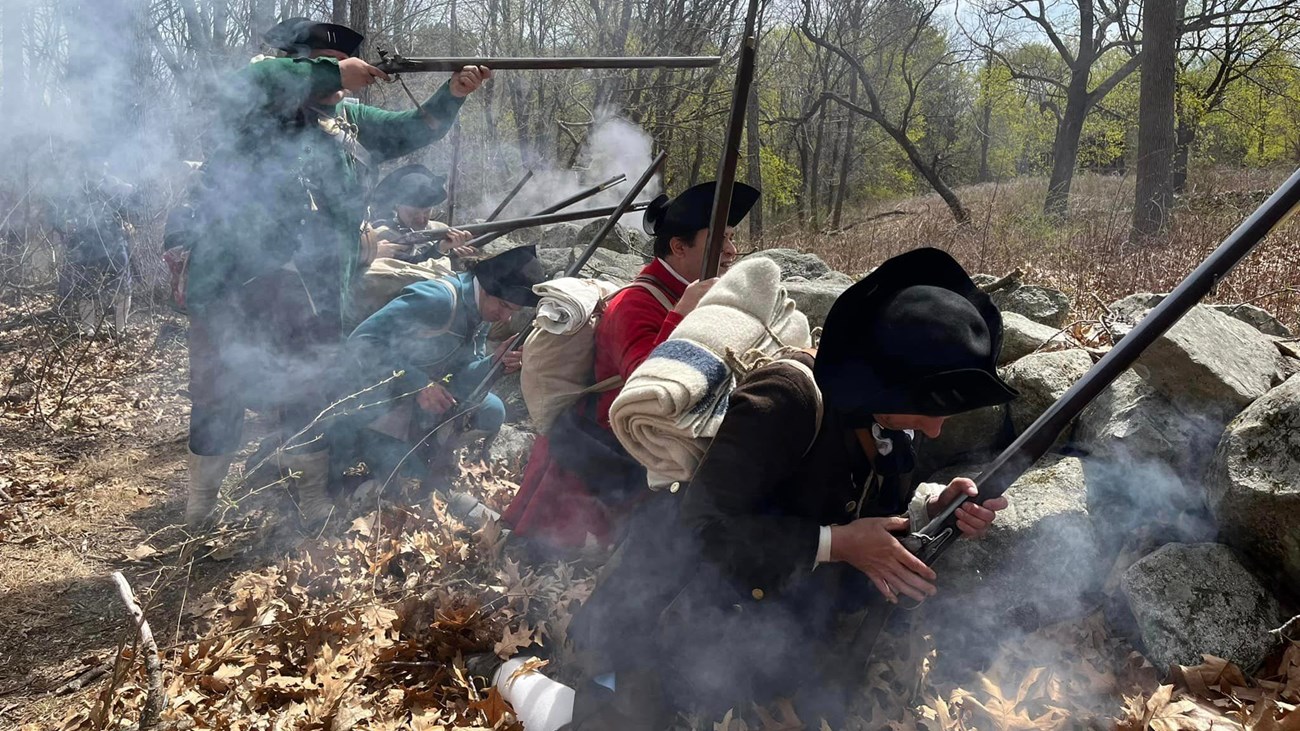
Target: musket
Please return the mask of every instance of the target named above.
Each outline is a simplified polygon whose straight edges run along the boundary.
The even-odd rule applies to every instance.
[[[562,212],[511,219],[460,225],[454,228],[476,235],[491,233],[503,233],[524,228],[610,216],[616,213],[620,216],[626,213],[643,210],[648,204],[643,202],[631,204],[624,210],[617,206],[596,208],[570,212]],[[446,238],[451,228],[442,228],[410,232],[390,242],[405,245],[438,242]]]
[[[1050,450],[1057,438],[1088,404],[1137,360],[1146,349],[1188,312],[1258,244],[1300,207],[1300,170],[1298,170],[1212,253],[1058,400],[1039,417],[981,473],[976,481],[979,493],[975,496],[961,495],[918,531],[900,540],[910,552],[931,566],[949,547],[959,534],[955,516],[960,506],[970,499],[980,503],[1002,495],[1029,467]],[[869,602],[868,610],[853,639],[850,657],[867,662],[894,607],[877,594]]]
[[[490,221],[496,220],[504,210],[533,176],[535,172],[529,168],[521,179],[501,201],[485,220]]]
[[[660,169],[667,156],[667,152],[660,152],[609,216],[602,227],[597,231],[581,254],[573,261],[562,276],[567,277],[577,276],[624,213],[644,209],[645,204],[634,204],[633,202]],[[485,397],[494,383],[504,371],[504,357],[496,360],[488,372],[464,401],[464,410],[473,409]],[[519,349],[534,329],[528,328],[519,333],[509,344],[503,353]]]
[[[753,81],[756,53],[755,23],[759,5],[758,0],[749,0],[743,41],[738,64],[726,137],[716,179],[717,180],[701,279],[709,279],[717,276],[721,258],[730,209],[750,87]]]
[[[476,57],[444,58],[407,58],[398,53],[379,50],[380,61],[374,66],[387,74],[431,72],[457,72],[468,66],[484,66],[494,70],[556,70],[579,69],[702,68],[716,66],[722,59],[717,56],[610,57],[529,57],[506,58]]]
[[[626,174],[620,174],[603,182],[580,191],[533,214],[537,216],[555,213],[595,195],[626,180]],[[466,245],[477,248],[481,248],[497,238],[503,236],[505,232],[497,232],[483,235],[469,241]]]

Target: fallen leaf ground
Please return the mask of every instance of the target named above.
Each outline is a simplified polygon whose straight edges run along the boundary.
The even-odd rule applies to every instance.
[[[516,728],[508,707],[495,692],[474,686],[462,658],[481,651],[507,655],[536,642],[551,654],[533,668],[567,677],[562,641],[569,619],[594,583],[590,564],[529,564],[494,524],[475,530],[456,521],[437,499],[350,516],[321,536],[302,536],[286,523],[283,491],[272,487],[242,499],[221,532],[192,538],[178,527],[184,491],[185,378],[184,319],[162,312],[146,313],[123,339],[76,337],[38,302],[0,308],[0,728],[120,728],[135,722],[144,699],[144,678],[132,627],[108,575],[121,569],[133,585],[158,640],[167,698],[160,727],[350,729]],[[1164,681],[1098,613],[1006,641],[985,667],[968,667],[933,643],[942,632],[920,612],[908,615],[866,670],[852,729],[1300,729],[1300,644],[1293,644],[1251,677],[1219,660],[1176,670]],[[683,727],[730,730],[801,728],[788,702],[766,708],[737,710],[723,719],[679,719]],[[515,487],[501,467],[463,466],[458,485],[499,509]]]

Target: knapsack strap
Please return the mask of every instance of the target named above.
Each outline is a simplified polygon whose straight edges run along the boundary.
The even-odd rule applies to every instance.
[[[679,299],[663,282],[650,275],[640,274],[627,287],[639,287],[649,292],[665,310],[672,311]]]
[[[784,363],[793,367],[805,376],[812,385],[816,401],[814,433],[813,437],[804,453],[805,457],[818,439],[824,414],[824,403],[821,391],[817,385],[811,368],[799,361],[792,358],[783,358],[774,362]]]

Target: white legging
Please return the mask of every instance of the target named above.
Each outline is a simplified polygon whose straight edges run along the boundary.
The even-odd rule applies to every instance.
[[[506,661],[498,670],[493,679],[493,684],[514,710],[516,716],[526,731],[554,731],[572,720],[575,693],[573,689],[538,672],[530,672],[511,679],[517,670],[532,658],[521,656]]]

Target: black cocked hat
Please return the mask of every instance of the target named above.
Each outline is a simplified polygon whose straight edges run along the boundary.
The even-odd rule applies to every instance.
[[[283,20],[264,34],[263,39],[268,46],[283,51],[292,56],[305,56],[314,50],[337,50],[349,56],[355,55],[364,40],[364,35],[345,26],[331,23],[316,22],[304,17],[294,17]]]
[[[1001,347],[1002,325],[1000,313],[988,295],[979,290],[962,267],[947,253],[935,248],[920,248],[890,259],[839,296],[827,315],[813,371],[827,403],[845,416],[853,426],[869,426],[875,414],[906,414],[944,417],[1013,400],[1019,393],[998,377],[996,366]]]
[[[446,200],[446,178],[432,172],[422,164],[412,164],[398,168],[384,178],[376,185],[372,194],[372,207],[388,207],[403,205],[420,208],[430,208]]]
[[[535,245],[517,247],[480,261],[473,265],[473,273],[483,290],[493,296],[523,307],[536,306],[540,298],[533,291],[533,286],[547,280],[542,264],[537,258]]]
[[[698,231],[709,227],[717,185],[715,181],[692,186],[671,200],[664,194],[654,199],[645,210],[643,226],[646,233],[654,237],[671,236],[691,237]],[[728,219],[728,226],[736,226],[742,221],[759,199],[761,191],[742,183],[734,183]]]

